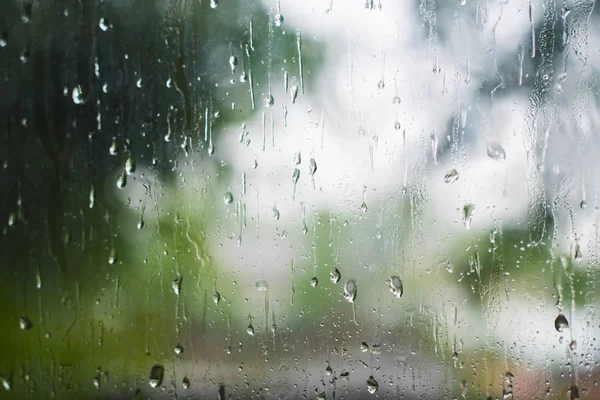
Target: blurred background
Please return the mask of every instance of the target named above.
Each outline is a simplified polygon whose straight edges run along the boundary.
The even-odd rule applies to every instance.
[[[312,399],[402,398],[407,399],[597,399],[599,372],[600,241],[599,220],[600,117],[596,77],[600,70],[600,15],[593,0],[304,0],[4,0],[0,11],[0,398],[119,399],[207,398]]]

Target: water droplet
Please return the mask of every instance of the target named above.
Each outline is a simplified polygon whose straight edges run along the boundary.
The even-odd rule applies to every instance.
[[[270,108],[274,103],[274,99],[273,97],[270,93],[266,95],[264,99],[264,103],[265,107]]]
[[[310,283],[312,287],[316,287],[318,284],[318,279],[315,277],[312,278]]]
[[[252,324],[249,324],[247,328],[247,331],[248,335],[253,336],[254,336],[254,326],[253,328]]]
[[[344,286],[344,299],[349,302],[354,302],[357,294],[357,285],[355,280],[351,279],[352,280],[348,280]]]
[[[112,26],[106,18],[100,18],[99,23],[99,28],[103,31],[105,32],[109,30]]]
[[[570,350],[573,351],[577,350],[577,342],[574,340],[572,340],[569,345]]]
[[[300,171],[297,167],[294,171],[293,176],[292,174],[292,179],[294,186],[296,185],[299,179],[300,175]]]
[[[444,178],[444,182],[448,184],[451,184],[455,182],[459,179],[459,174],[457,170],[456,169],[452,169],[446,174]]]
[[[370,346],[370,350],[371,354],[375,355],[379,355],[383,352],[382,351],[381,345],[377,344],[373,344]]]
[[[174,348],[174,351],[176,355],[179,355],[183,353],[183,346],[181,344],[177,344]]]
[[[0,47],[4,48],[5,47],[8,45],[8,32],[9,31],[5,30],[0,37]]]
[[[217,0],[211,0],[210,2],[210,6],[212,9],[216,9],[217,8],[219,4]]]
[[[472,219],[473,211],[476,207],[472,204],[466,204],[463,208],[463,213],[462,218],[465,229],[469,230],[471,225]]]
[[[9,379],[5,377],[0,377],[0,383],[1,383],[3,388],[7,391],[10,391],[11,389],[11,383]]]
[[[401,279],[397,276],[392,276],[387,280],[389,287],[390,293],[395,297],[400,298],[403,294],[403,284]]]
[[[244,70],[240,75],[240,82],[244,83],[246,82],[248,77],[246,72]]]
[[[25,316],[22,316],[19,320],[19,325],[20,329],[25,331],[30,330],[33,326],[33,324],[29,318]]]
[[[221,295],[217,292],[215,292],[213,296],[213,300],[214,304],[218,304],[219,303],[221,299]]]
[[[335,284],[338,283],[341,277],[341,275],[340,271],[336,268],[335,267],[331,270],[330,275],[330,281]]]
[[[462,5],[466,5],[467,1],[468,0],[459,0],[459,4]]]
[[[145,223],[143,219],[141,217],[136,226],[138,230],[140,230],[144,228],[145,227]]]
[[[228,205],[232,204],[233,200],[233,196],[231,192],[230,193],[229,191],[225,193],[223,198],[224,204]]]
[[[294,104],[297,98],[298,92],[298,87],[299,86],[295,85],[291,87],[290,91],[290,95],[292,104]]]
[[[143,86],[143,79],[141,78],[139,78],[136,83],[136,85],[138,88],[142,88]]]
[[[276,207],[277,206],[273,206],[273,219],[275,220],[279,220],[280,216],[280,212],[279,211]]]
[[[184,390],[188,390],[190,386],[190,381],[188,377],[186,376],[185,376],[182,381],[182,386]]]
[[[577,400],[580,398],[579,395],[579,390],[577,386],[575,385],[571,385],[570,390],[570,396],[571,400]]]
[[[113,156],[116,156],[118,153],[118,149],[117,142],[115,137],[114,136],[111,145],[109,149],[109,154]]]
[[[161,385],[163,380],[164,374],[164,367],[161,365],[157,364],[152,367],[150,372],[149,383],[152,388],[155,388]]]
[[[24,64],[28,62],[29,58],[29,50],[26,48],[25,50],[24,48],[20,54],[20,58],[19,56],[20,61]]]
[[[379,80],[381,81],[378,81],[377,85],[378,89],[383,90],[385,87],[385,82],[383,80]]]
[[[181,292],[182,280],[182,276],[178,276],[173,280],[172,284],[172,288],[174,292],[177,296],[179,296]]]
[[[284,22],[284,16],[279,13],[274,16],[274,22],[277,27],[280,27]]]
[[[587,208],[587,204],[585,200],[582,200],[580,203],[580,207],[581,209],[585,209]]]
[[[126,186],[127,182],[127,175],[125,171],[125,169],[119,176],[117,179],[116,184],[116,185],[119,189],[123,189]]]
[[[91,209],[94,207],[95,203],[95,189],[93,185],[90,189],[89,198],[89,208]]]
[[[317,393],[315,399],[318,400],[326,400],[326,396],[325,392],[322,391],[322,392]]]
[[[568,322],[566,318],[563,314],[559,314],[555,320],[554,325],[555,325],[555,329],[559,332],[563,332],[569,328],[569,326]]]
[[[260,280],[255,283],[255,286],[258,291],[267,291],[268,289],[268,283],[264,280]]]
[[[493,140],[492,140],[488,142],[487,147],[487,155],[492,159],[496,161],[504,161],[506,158],[506,154],[504,148],[497,141]]]
[[[235,72],[235,68],[236,68],[238,64],[238,60],[236,56],[235,55],[231,55],[229,59],[230,69],[231,67],[231,73],[234,74]]]
[[[331,374],[332,376],[333,371],[331,367],[328,365],[325,370],[326,375],[330,376]]]
[[[128,175],[132,175],[135,172],[136,168],[136,163],[134,159],[130,156],[126,161],[125,166],[125,170]]]
[[[378,383],[372,375],[371,375],[367,381],[366,380],[367,385],[367,389],[370,394],[375,394],[378,390],[379,386]]]
[[[109,256],[108,260],[109,264],[114,265],[117,261],[118,260],[116,250],[113,248],[110,253]]]
[[[72,94],[72,98],[73,102],[77,105],[82,105],[86,103],[87,101],[87,97],[84,88],[80,85],[78,85],[73,89]]]
[[[394,124],[394,128],[395,130],[399,130],[401,129],[401,125],[399,121],[395,121]]]
[[[573,257],[574,261],[579,262],[581,261],[583,257],[581,251],[579,244],[576,241],[573,245]]]
[[[361,352],[366,353],[369,349],[369,345],[364,341],[362,341],[360,346]]]
[[[316,162],[314,158],[311,158],[309,162],[309,172],[311,176],[314,175],[317,170],[317,166]]]
[[[362,201],[364,202],[361,205],[360,210],[364,213],[366,213],[368,211],[368,207],[366,203],[366,202]]]

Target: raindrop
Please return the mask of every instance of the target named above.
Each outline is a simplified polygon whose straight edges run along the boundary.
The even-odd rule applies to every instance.
[[[473,211],[476,207],[472,204],[466,204],[463,208],[463,213],[462,218],[465,229],[469,230],[471,225],[472,219]]]
[[[210,6],[212,9],[216,9],[218,6],[219,5],[218,0],[211,0],[210,2]]]
[[[8,32],[9,31],[5,30],[0,37],[0,47],[4,48],[5,47],[7,46],[8,42]]]
[[[389,289],[391,294],[395,297],[400,298],[403,294],[403,284],[401,279],[397,276],[391,276],[388,280]]]
[[[89,196],[89,208],[91,209],[94,207],[95,203],[95,190],[94,186],[91,186]]]
[[[312,278],[310,283],[312,287],[316,287],[318,284],[318,279],[315,277]]]
[[[396,130],[400,130],[401,126],[400,122],[399,121],[395,121],[394,124],[394,129]]]
[[[233,196],[231,192],[229,191],[225,193],[223,198],[224,204],[228,205],[232,204],[233,200]]]
[[[444,182],[448,184],[451,184],[455,182],[459,179],[459,174],[457,170],[456,169],[452,169],[446,174],[444,178]]]
[[[26,47],[20,54],[20,58],[19,56],[20,61],[24,64],[28,62],[29,58],[29,51]]]
[[[577,386],[575,385],[571,385],[570,390],[570,396],[571,400],[577,400],[580,398],[579,395],[579,390]]]
[[[270,108],[274,103],[274,99],[273,97],[270,93],[266,95],[264,99],[264,103],[265,107]]]
[[[188,377],[186,376],[185,376],[182,381],[182,386],[184,390],[188,390],[190,386],[190,381]]]
[[[213,300],[214,304],[218,304],[219,303],[221,299],[221,295],[217,292],[215,292],[213,296]]]
[[[135,172],[136,168],[136,164],[134,159],[130,156],[126,161],[125,168],[127,175],[131,175]]]
[[[112,26],[107,19],[103,17],[104,18],[100,18],[99,23],[99,28],[103,31],[105,32],[109,30]]]
[[[378,344],[374,344],[370,346],[370,350],[371,354],[376,355],[380,355],[382,351],[381,347],[382,346]]]
[[[344,299],[349,302],[354,302],[357,294],[357,286],[356,281],[351,279],[347,281],[344,287]]]
[[[108,260],[109,264],[114,265],[117,261],[118,260],[117,257],[116,250],[113,248],[110,253],[109,256]]]
[[[361,352],[366,353],[369,349],[369,345],[364,341],[362,341],[360,346]]]
[[[395,96],[392,101],[393,104],[395,105],[399,105],[401,102],[401,100],[399,96]]]
[[[177,344],[174,348],[174,351],[176,355],[179,355],[183,353],[183,346],[181,344]]]
[[[573,245],[573,257],[574,261],[579,262],[581,261],[583,257],[581,252],[579,244],[576,241]]]
[[[30,330],[33,326],[33,324],[29,318],[25,316],[24,316],[19,319],[19,325],[20,329],[25,331]]]
[[[177,296],[179,296],[181,292],[182,280],[182,276],[178,276],[173,280],[172,284],[172,288],[174,292]]]
[[[120,189],[122,189],[126,186],[127,182],[127,175],[125,171],[125,169],[119,176],[117,179],[116,186]]]
[[[11,389],[11,384],[9,380],[5,377],[0,377],[0,381],[2,385],[2,386],[6,391],[10,391]]]
[[[580,207],[581,209],[585,209],[587,208],[587,204],[585,200],[582,200],[580,203]]]
[[[280,27],[284,22],[284,18],[282,14],[279,13],[274,16],[274,22],[277,27]]]
[[[142,78],[139,78],[136,83],[136,85],[138,88],[142,88],[143,86],[143,82]]]
[[[383,80],[379,80],[381,81],[378,81],[377,85],[378,89],[383,90],[385,87],[385,82]]]
[[[375,394],[378,390],[379,386],[378,383],[372,375],[371,375],[367,381],[366,380],[367,385],[367,389],[370,394]]]
[[[577,342],[574,340],[572,340],[569,345],[570,350],[573,351],[577,350]]]
[[[236,68],[238,64],[238,60],[236,56],[235,55],[231,55],[229,59],[230,69],[231,67],[231,73],[234,74],[235,72],[235,68]]]
[[[493,140],[492,140],[488,142],[487,147],[487,155],[491,158],[496,161],[504,161],[506,158],[506,154],[504,148],[497,141]]]
[[[28,23],[31,21],[32,15],[33,2],[31,1],[24,1],[23,3],[22,16],[22,22],[24,23]]]
[[[468,0],[459,0],[459,4],[462,5],[466,5],[467,1]]]
[[[254,336],[254,328],[252,324],[249,324],[247,328],[247,331],[248,335],[253,336]]]
[[[116,156],[118,153],[118,149],[116,139],[117,138],[113,137],[113,140],[111,145],[109,149],[109,154],[113,156]]]
[[[138,230],[140,230],[144,228],[145,224],[145,223],[141,217],[136,226]]]
[[[322,392],[316,394],[316,400],[326,400],[326,396],[325,392],[322,391]]]
[[[309,162],[309,172],[311,176],[313,176],[317,170],[317,166],[316,162],[314,158],[311,158]]]
[[[255,286],[258,291],[267,291],[268,289],[268,283],[264,280],[260,280],[255,283]]]
[[[296,101],[298,94],[298,87],[299,86],[295,85],[291,87],[290,91],[290,95],[292,104],[294,104]]]
[[[563,314],[559,314],[555,320],[554,322],[555,328],[558,332],[563,332],[569,328],[569,326],[568,322],[566,318]]]
[[[331,367],[328,365],[325,370],[326,375],[330,376],[331,374],[332,376],[333,371]]]
[[[73,102],[77,105],[82,105],[86,103],[87,99],[85,91],[81,85],[78,85],[73,89],[72,94],[72,98]]]
[[[279,211],[276,207],[277,206],[273,206],[273,219],[275,220],[279,220],[280,216],[280,212]]]
[[[152,388],[155,388],[161,385],[164,375],[164,367],[161,365],[157,364],[152,367],[150,372],[149,383]]]
[[[335,267],[331,270],[330,275],[330,281],[335,284],[338,283],[341,277],[341,274],[339,270]]]
[[[368,207],[365,201],[363,201],[363,203],[361,205],[360,210],[364,213],[366,213],[368,211]]]

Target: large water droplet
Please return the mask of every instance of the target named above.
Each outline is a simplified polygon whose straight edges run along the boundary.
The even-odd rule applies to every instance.
[[[488,142],[487,147],[487,155],[494,160],[499,161],[504,161],[506,158],[506,154],[504,148],[497,141],[493,140],[492,140]]]
[[[274,22],[277,27],[280,27],[284,22],[284,18],[282,14],[279,13],[274,16]]]
[[[451,184],[455,182],[459,179],[459,174],[457,170],[456,169],[452,169],[446,174],[444,178],[444,182],[448,184]]]
[[[136,163],[134,159],[130,156],[126,161],[125,168],[125,170],[128,175],[132,175],[135,171],[136,169]]]
[[[563,314],[559,314],[555,320],[554,325],[555,325],[555,329],[559,332],[563,332],[569,328],[569,326],[568,322],[566,318]]]
[[[99,28],[103,31],[105,32],[109,30],[112,26],[106,18],[100,18],[99,23]]]
[[[219,5],[218,0],[210,0],[210,6],[212,9],[216,9],[218,6]]]
[[[155,388],[161,385],[162,382],[164,377],[164,368],[161,364],[157,364],[152,367],[150,372],[149,383],[152,388]]]
[[[125,169],[119,176],[117,179],[116,186],[120,189],[122,189],[126,186],[127,182],[127,175],[125,171]]]
[[[84,88],[80,85],[78,85],[73,89],[72,94],[72,98],[73,102],[77,105],[82,105],[86,103],[87,101],[87,97]]]
[[[379,386],[378,383],[372,375],[371,375],[367,381],[367,389],[370,394],[375,394],[378,390]]]
[[[266,95],[264,99],[264,103],[265,107],[270,108],[274,103],[274,99],[273,97],[270,93]]]
[[[173,280],[172,284],[172,288],[174,292],[177,296],[179,296],[181,292],[182,280],[183,277],[182,276],[178,276]]]
[[[186,376],[185,376],[182,381],[182,386],[184,390],[188,390],[190,386],[190,381],[188,377]]]
[[[469,230],[471,225],[472,219],[473,211],[476,207],[472,204],[467,204],[463,207],[463,211],[462,218],[465,229]]]
[[[348,280],[344,286],[344,299],[349,302],[354,302],[357,294],[357,285],[355,280],[351,279],[349,280]]]
[[[401,279],[397,276],[391,276],[388,280],[389,289],[391,294],[395,297],[400,298],[403,294],[403,284]]]
[[[310,283],[312,287],[316,287],[318,284],[318,279],[315,277],[312,278]]]
[[[330,281],[335,284],[338,283],[341,277],[341,275],[340,271],[336,268],[335,267],[331,270],[330,275]]]
[[[231,192],[230,193],[229,191],[225,193],[223,197],[224,204],[228,205],[232,204],[233,200],[233,196]]]
[[[174,351],[176,355],[179,355],[183,353],[183,346],[181,344],[177,344],[174,348]]]
[[[33,326],[33,324],[29,318],[25,316],[21,316],[19,320],[19,325],[20,329],[25,331],[30,330]]]
[[[5,377],[0,377],[0,383],[1,383],[3,388],[7,391],[10,391],[12,387],[11,388],[11,383],[9,379]]]

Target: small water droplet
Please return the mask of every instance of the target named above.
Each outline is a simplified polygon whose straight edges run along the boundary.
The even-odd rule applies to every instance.
[[[273,97],[270,93],[266,95],[264,99],[264,103],[265,107],[270,108],[274,103],[274,99]]]
[[[29,318],[25,316],[21,316],[19,320],[19,325],[20,329],[25,331],[30,330],[33,326],[33,324]]]
[[[178,275],[173,281],[172,284],[172,288],[174,292],[177,296],[179,296],[181,292],[182,280],[182,276]]]
[[[113,156],[116,156],[118,153],[118,149],[117,142],[115,137],[114,136],[110,147],[109,148],[109,154]]]
[[[228,205],[232,204],[233,200],[233,196],[231,192],[230,193],[229,191],[225,193],[223,198],[224,204]]]
[[[487,147],[487,155],[492,159],[496,161],[504,161],[506,158],[506,154],[504,149],[500,144],[500,143],[494,140],[492,140],[488,142]]]
[[[279,211],[276,207],[277,206],[273,206],[272,211],[273,209],[273,219],[275,220],[279,220],[280,216],[280,212]]]
[[[399,130],[401,129],[401,125],[399,121],[395,121],[394,124],[394,128],[395,130]]]
[[[401,104],[401,100],[399,96],[395,96],[395,98],[394,96],[392,102],[394,105],[398,105]]]
[[[174,348],[174,351],[176,355],[179,355],[183,353],[183,346],[181,344],[177,344]]]
[[[131,175],[135,172],[136,168],[136,163],[134,159],[130,156],[126,161],[125,166],[125,170],[127,174],[127,175]]]
[[[290,95],[292,104],[294,104],[296,101],[298,94],[298,87],[297,85],[293,85],[290,90]]]
[[[400,298],[403,294],[403,283],[401,279],[397,276],[392,276],[387,280],[389,287],[390,293],[395,297]]]
[[[30,54],[29,49],[26,48],[21,51],[19,59],[24,64],[28,62]]]
[[[459,0],[459,4],[462,5],[466,5],[467,1],[468,0]]]
[[[277,27],[280,27],[284,22],[284,18],[282,14],[279,13],[274,16],[274,22]]]
[[[8,45],[8,30],[4,30],[1,36],[0,37],[0,47],[4,48],[5,47]]]
[[[470,229],[471,223],[472,221],[473,211],[476,207],[472,204],[467,204],[463,207],[463,211],[462,218],[465,229]]]
[[[318,279],[315,277],[312,278],[310,283],[312,287],[316,287],[318,284]]]
[[[72,98],[73,102],[77,105],[82,105],[86,103],[87,101],[87,97],[84,88],[80,85],[78,85],[73,89],[72,94]]]
[[[105,32],[109,30],[112,26],[107,19],[103,17],[104,18],[100,18],[99,23],[99,28],[103,31]]]
[[[11,388],[11,383],[9,379],[5,377],[0,377],[0,383],[1,383],[3,388],[7,391],[10,391],[12,387]]]
[[[311,176],[314,175],[317,170],[317,166],[316,162],[314,158],[311,158],[309,162],[309,172]]]
[[[573,351],[577,350],[577,342],[574,340],[572,340],[569,345],[570,350]]]
[[[328,365],[325,370],[326,375],[330,376],[331,374],[332,376],[333,371],[331,367]]]
[[[109,264],[114,265],[117,261],[118,260],[116,250],[113,248],[110,253],[109,256],[108,260]]]
[[[235,73],[235,68],[236,68],[238,64],[238,60],[236,56],[232,54],[229,59],[229,62],[232,75],[233,74]]]
[[[383,80],[379,80],[381,81],[378,81],[377,85],[378,89],[383,90],[385,87],[385,82]]]
[[[367,381],[366,380],[367,385],[367,389],[370,394],[375,394],[378,390],[379,386],[378,383],[372,375],[371,375]]]
[[[89,208],[91,209],[94,207],[95,203],[95,189],[93,185],[90,189],[89,198]]]
[[[213,296],[213,300],[214,304],[219,304],[219,303],[221,299],[221,295],[217,292],[215,292]]]
[[[190,386],[190,381],[188,377],[186,376],[185,376],[182,381],[182,386],[184,390],[188,390]]]
[[[127,182],[127,175],[124,169],[117,179],[116,184],[116,186],[120,189],[122,189],[126,186]]]
[[[139,78],[136,83],[136,85],[138,88],[142,88],[143,86],[143,79],[141,78]]]
[[[326,396],[325,392],[322,391],[322,392],[317,393],[315,399],[318,400],[326,400]]]
[[[587,208],[587,204],[585,200],[582,200],[580,203],[580,207],[581,209],[585,209]]]
[[[149,383],[152,388],[155,388],[161,385],[164,377],[164,368],[161,364],[157,364],[152,367],[150,372]]]
[[[368,211],[368,207],[366,203],[366,202],[362,201],[364,202],[361,205],[360,210],[364,213],[366,213]]]
[[[369,349],[369,345],[364,341],[362,342],[361,342],[360,346],[361,352],[366,353]]]
[[[354,302],[357,294],[357,285],[355,280],[351,279],[352,280],[348,280],[344,286],[344,299],[349,302]]]
[[[330,281],[335,284],[338,283],[341,278],[341,274],[339,270],[335,267],[331,270],[330,275]]]
[[[459,174],[457,170],[456,169],[452,169],[446,174],[444,178],[444,182],[448,184],[451,184],[455,182],[459,179]]]
[[[216,9],[218,6],[219,5],[218,0],[210,0],[210,6],[212,9]]]
[[[569,328],[569,326],[568,322],[566,318],[563,314],[559,314],[555,320],[554,325],[555,325],[555,329],[559,332],[563,332]]]
[[[267,291],[268,289],[268,283],[264,280],[260,280],[255,283],[255,286],[258,291]]]
[[[248,335],[253,336],[254,336],[255,332],[254,331],[254,326],[253,328],[252,324],[249,324],[247,328],[247,331]]]

